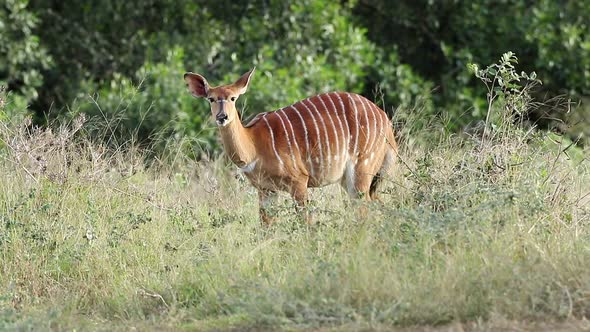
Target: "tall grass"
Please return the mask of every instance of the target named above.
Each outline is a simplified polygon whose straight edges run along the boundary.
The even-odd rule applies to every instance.
[[[275,208],[281,222],[267,229],[258,222],[256,191],[223,159],[195,162],[185,158],[147,165],[137,149],[108,149],[85,139],[84,118],[51,130],[2,121],[0,134],[0,329],[34,330],[63,329],[105,330],[138,328],[203,330],[236,328],[301,329],[331,327],[335,329],[386,328],[394,326],[441,325],[456,322],[481,326],[495,322],[576,320],[590,315],[590,170],[586,159],[589,151],[578,151],[562,138],[513,125],[512,119],[498,127],[490,126],[482,146],[482,136],[449,136],[438,118],[428,125],[426,141],[411,125],[412,117],[419,116],[419,109],[397,113],[404,121],[399,164],[382,193],[383,204],[369,204],[367,216],[357,220],[355,206],[337,186],[312,191],[317,225],[310,228],[299,223],[288,197]],[[500,100],[492,111],[502,112],[504,104]]]

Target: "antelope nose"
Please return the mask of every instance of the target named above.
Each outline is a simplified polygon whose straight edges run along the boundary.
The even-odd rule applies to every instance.
[[[216,115],[216,121],[219,126],[225,126],[228,122],[228,117],[226,113],[221,113],[221,112]]]
[[[227,114],[225,113],[219,113],[218,115],[217,113],[216,120],[219,122],[223,122],[227,120],[228,118]]]

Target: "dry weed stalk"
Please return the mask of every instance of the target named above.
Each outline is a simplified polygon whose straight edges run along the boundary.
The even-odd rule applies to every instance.
[[[90,179],[94,178],[99,174],[105,172],[108,163],[105,157],[105,149],[84,139],[79,139],[77,134],[81,132],[86,121],[85,115],[81,114],[68,124],[61,125],[55,129],[50,127],[42,128],[33,125],[29,116],[22,123],[15,125],[2,123],[0,130],[0,140],[8,147],[10,152],[6,158],[23,171],[35,182],[39,182],[41,177],[45,177],[53,182],[64,183],[73,172],[78,173]],[[89,172],[82,172],[82,168],[90,168]]]

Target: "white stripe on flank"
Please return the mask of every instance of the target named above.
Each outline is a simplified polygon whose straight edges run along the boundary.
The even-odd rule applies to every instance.
[[[354,95],[356,96],[358,101],[360,101],[361,104],[364,112],[364,116],[366,121],[366,126],[364,130],[365,134],[365,140],[363,150],[363,154],[365,154],[367,150],[367,147],[369,143],[370,139],[370,125],[368,117],[368,111],[365,104],[363,100],[364,98],[359,95]]]
[[[338,121],[340,129],[342,136],[342,145],[343,145],[342,149],[345,153],[346,151],[347,147],[344,146],[345,144],[346,137],[341,119],[338,113],[338,109],[337,109],[336,105],[330,96],[330,94],[325,94],[330,102],[332,106],[331,110],[333,110],[335,114],[335,116]],[[339,155],[343,152],[339,149],[340,150],[336,153]]]
[[[284,115],[285,119],[287,122],[290,129],[293,140],[295,144],[295,149],[298,151],[301,156],[302,154],[298,144],[297,139],[293,126],[289,117],[288,118],[288,113],[283,110],[285,109],[281,109],[280,114]]]
[[[360,127],[359,126],[358,115],[358,111],[354,102],[354,99],[351,97],[349,93],[346,93],[347,96],[349,101],[352,105],[354,110],[355,116],[355,122],[356,128],[355,137],[355,141],[353,153],[353,159],[357,158],[358,145],[359,137],[359,131]]]
[[[323,169],[323,152],[322,150],[320,130],[316,120],[311,110],[302,102],[299,103],[308,111],[308,112],[313,121],[314,125],[316,129],[317,137],[317,143],[319,147],[320,157],[320,173]],[[312,154],[310,150],[309,152],[310,156]]]
[[[382,112],[380,108],[378,106],[374,105],[374,113],[377,121],[376,122],[376,131],[377,129],[375,140],[375,148],[377,148],[381,145],[377,145],[379,144],[379,138],[383,136],[384,131],[383,130],[383,126],[384,122],[383,122],[381,114]]]
[[[288,131],[287,130],[286,126],[279,112],[280,112],[284,109],[282,109],[277,112],[274,113],[277,114],[277,115],[281,123],[284,130],[287,141],[287,145],[288,145],[291,156],[293,163],[293,167],[295,167],[296,163],[295,158]]]
[[[387,115],[384,111],[380,111],[378,112],[383,120],[380,123],[380,137],[378,140],[379,143],[384,142],[386,142],[387,138],[387,130],[390,130],[390,126],[391,124]]]
[[[371,150],[376,143],[378,138],[380,135],[380,129],[379,132],[377,127],[379,121],[379,126],[380,128],[381,121],[381,117],[379,116],[380,110],[377,106],[377,105],[370,101],[368,101],[374,118],[374,138],[373,142],[371,146]]]
[[[278,153],[277,149],[276,148],[273,130],[268,121],[266,118],[266,114],[262,117],[266,124],[268,128],[270,133],[272,146],[275,154],[281,166],[284,164],[283,161]]]
[[[342,100],[338,93],[334,93],[338,99],[336,104],[332,98],[332,94],[329,95],[330,99],[335,106],[335,110],[337,117],[341,123],[342,127],[343,135],[343,145],[344,145],[342,153],[342,159],[344,163],[350,154],[350,150],[351,136],[346,113],[346,109]],[[340,109],[342,110],[342,114],[338,114],[338,108],[336,105],[338,102],[340,105]],[[344,134],[344,128],[346,128],[346,134]]]
[[[346,113],[346,109],[342,99],[338,93],[335,93],[338,99],[342,109],[342,118],[344,119],[346,126],[348,136],[347,145],[347,149],[345,150],[348,150],[350,146],[351,137],[352,137],[349,124],[347,118]]]
[[[368,143],[370,143],[367,152],[368,154],[368,151],[372,151],[374,149],[376,140],[378,135],[377,128],[377,123],[379,120],[380,123],[380,118],[378,119],[377,116],[375,106],[372,102],[363,97],[362,96],[362,100],[363,104],[367,105],[368,103],[367,111],[373,118],[373,129],[372,134]]]
[[[308,98],[303,101],[303,102],[308,101],[311,105],[317,114],[321,121],[324,131],[325,142],[327,147],[328,158],[328,170],[331,170],[332,159],[331,156],[332,156],[331,151],[330,144],[331,146],[329,139],[326,125],[324,120],[322,114],[315,105],[309,98]],[[320,143],[320,148],[321,146],[321,141]]]
[[[311,159],[311,153],[308,135],[308,131],[304,119],[297,108],[292,105],[291,104],[290,108],[295,111],[295,112],[298,116],[300,119],[304,130],[304,134],[306,146],[307,161],[309,162],[310,169],[312,179],[314,176],[314,172],[313,165]],[[295,137],[295,141],[297,141],[296,139]],[[300,153],[301,155],[301,150]]]
[[[320,94],[320,96],[316,96],[320,101],[323,107],[326,114],[327,114],[330,121],[331,122],[336,143],[336,151],[335,151],[333,156],[338,157],[340,153],[340,146],[339,141],[338,134],[335,123],[332,118],[330,110],[327,106],[322,99]],[[339,159],[334,159],[337,160]]]

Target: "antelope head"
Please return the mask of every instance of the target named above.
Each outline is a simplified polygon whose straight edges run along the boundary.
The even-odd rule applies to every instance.
[[[233,121],[239,118],[235,103],[238,97],[246,92],[252,75],[255,69],[255,67],[242,76],[235,82],[231,84],[214,87],[209,86],[207,80],[201,75],[189,72],[184,75],[184,78],[192,95],[197,98],[202,97],[207,99],[211,105],[211,111],[212,117],[219,127],[225,127]]]

